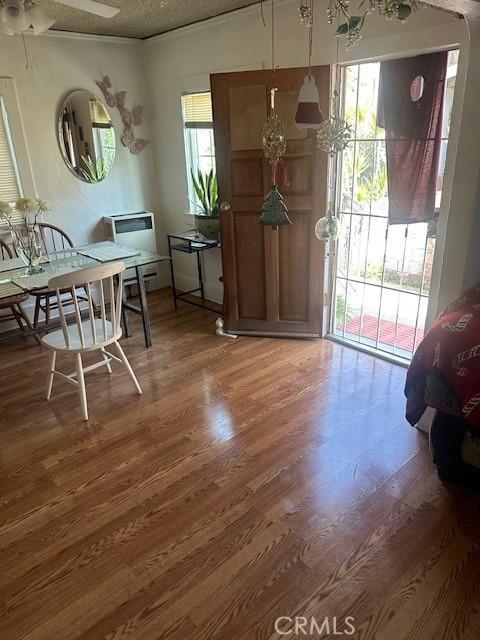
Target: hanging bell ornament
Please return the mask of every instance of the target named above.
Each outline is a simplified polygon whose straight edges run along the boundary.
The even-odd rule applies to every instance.
[[[300,129],[309,128],[318,129],[324,120],[324,117],[319,106],[319,94],[313,75],[308,75],[304,77],[304,82],[299,92],[297,109],[295,117],[295,126]]]
[[[277,185],[273,185],[263,204],[261,211],[261,215],[258,221],[259,224],[271,226],[273,230],[277,230],[279,225],[286,225],[292,223],[287,214],[288,210],[281,194],[278,189]]]
[[[318,220],[315,226],[315,234],[318,239],[326,241],[329,240],[336,240],[339,234],[339,219],[331,214],[328,215]]]

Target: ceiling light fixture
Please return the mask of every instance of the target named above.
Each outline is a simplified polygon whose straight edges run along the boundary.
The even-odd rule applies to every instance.
[[[31,32],[34,36],[45,32],[54,24],[55,20],[46,15],[40,7],[31,0],[0,0],[0,33],[11,35]],[[119,13],[120,9],[92,0],[55,0],[55,2],[108,19],[114,17]],[[161,6],[166,5],[166,0],[161,0]]]
[[[15,33],[19,33],[25,30],[29,27],[28,19],[25,12],[22,0],[6,0],[1,8],[0,15],[1,25],[9,35]]]
[[[45,32],[54,24],[55,20],[46,14],[44,12],[38,5],[31,3],[30,7],[26,11],[26,13],[30,22],[30,28],[34,35],[38,35]]]
[[[35,35],[41,34],[54,24],[54,20],[49,17],[36,5],[30,0],[4,0],[0,10],[0,31],[9,35],[19,34],[30,31]]]

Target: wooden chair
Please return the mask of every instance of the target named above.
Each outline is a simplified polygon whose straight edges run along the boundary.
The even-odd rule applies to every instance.
[[[10,312],[5,314],[0,314],[0,322],[5,322],[15,320],[23,332],[26,328],[32,330],[33,328],[30,320],[24,310],[22,305],[28,298],[30,294],[24,293],[16,294],[4,298],[0,298],[0,310],[7,310]],[[0,238],[0,260],[13,259],[13,253],[6,242]],[[11,287],[10,283],[0,286],[5,287]],[[40,342],[39,337],[35,336],[37,342]]]
[[[50,400],[55,374],[78,387],[84,421],[88,419],[88,412],[84,376],[85,372],[104,366],[111,374],[111,361],[116,360],[125,366],[138,394],[142,392],[135,375],[119,343],[122,332],[120,321],[122,305],[122,293],[124,264],[116,262],[53,277],[48,284],[49,290],[54,291],[59,303],[58,308],[62,328],[51,332],[41,338],[42,345],[50,350],[49,368],[46,398]],[[55,369],[57,353],[72,353],[76,360],[76,372],[69,374],[65,374]],[[75,322],[67,325],[61,294],[65,289],[69,291],[75,310]],[[82,320],[77,291],[77,287],[87,292],[88,307],[86,320]],[[82,353],[100,351],[103,360],[83,368]],[[94,288],[99,298],[99,318],[95,317],[92,293]],[[109,344],[116,348],[118,355],[114,355],[105,349]],[[110,299],[110,304],[105,303],[107,295]]]
[[[68,249],[73,247],[73,243],[67,233],[57,226],[45,223],[39,223],[41,243],[42,245],[42,255],[48,256],[52,252]],[[44,312],[46,325],[50,324],[51,311],[58,308],[58,301],[56,297],[56,292],[48,289],[44,289],[35,291],[30,294],[36,299],[33,325],[37,328],[39,320],[40,310]]]

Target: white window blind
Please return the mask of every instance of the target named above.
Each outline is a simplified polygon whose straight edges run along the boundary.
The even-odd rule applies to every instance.
[[[95,99],[91,99],[89,102],[90,118],[91,118],[92,126],[102,128],[112,128],[112,123],[110,117],[103,104]]]
[[[0,199],[8,202],[12,202],[22,195],[14,151],[9,128],[7,114],[2,96],[0,96]]]
[[[211,95],[208,91],[207,93],[199,93],[184,95],[182,99],[185,128],[212,128],[213,116],[211,99]]]

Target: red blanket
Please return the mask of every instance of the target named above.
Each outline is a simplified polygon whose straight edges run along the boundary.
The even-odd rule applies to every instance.
[[[466,292],[463,296],[450,305],[437,319],[425,336],[413,358],[407,374],[405,393],[407,399],[406,418],[412,425],[417,424],[427,405],[451,414],[464,417],[472,427],[480,430],[480,286]]]

